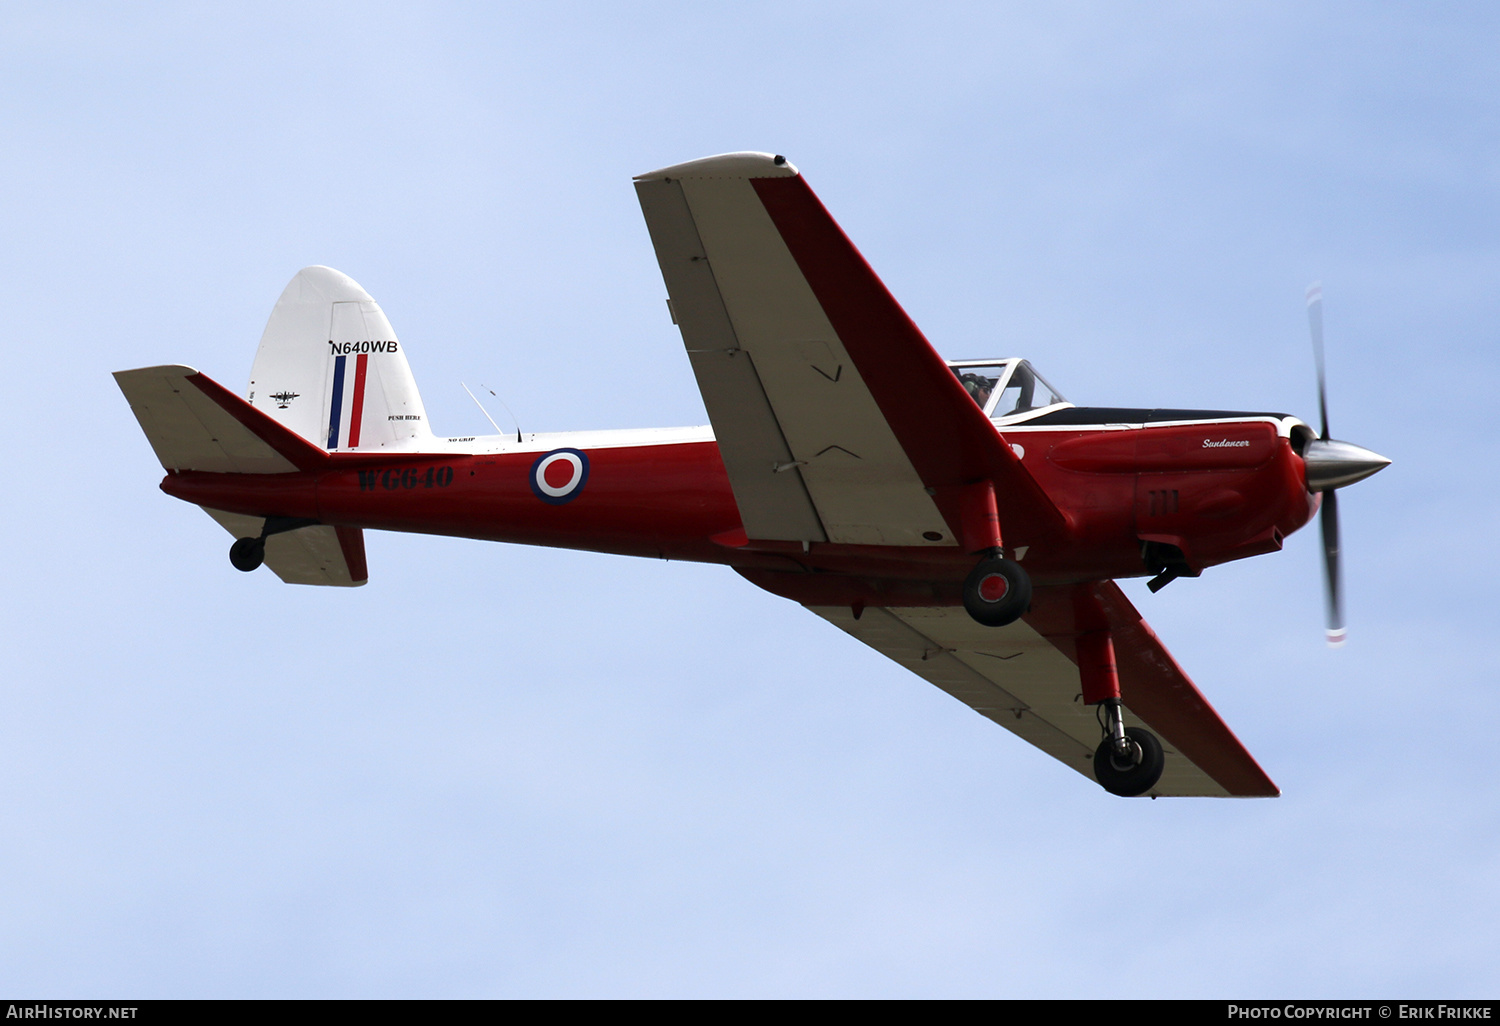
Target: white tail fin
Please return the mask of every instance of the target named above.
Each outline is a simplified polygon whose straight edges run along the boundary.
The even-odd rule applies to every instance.
[[[299,435],[328,450],[370,450],[402,447],[431,437],[425,411],[404,352],[380,306],[351,278],[329,267],[315,266],[301,270],[284,290],[269,319],[253,365],[248,400],[254,406]]]

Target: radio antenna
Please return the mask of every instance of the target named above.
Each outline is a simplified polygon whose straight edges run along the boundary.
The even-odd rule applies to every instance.
[[[522,443],[522,435],[518,420],[513,412],[499,395],[481,383],[479,387],[498,400],[511,416],[516,426],[517,442]],[[461,386],[475,403],[494,428],[497,434],[504,434],[483,405],[465,383],[461,382]]]

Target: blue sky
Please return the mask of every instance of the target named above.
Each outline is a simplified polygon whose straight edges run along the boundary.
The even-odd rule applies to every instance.
[[[1500,820],[1493,795],[1494,430],[1500,91],[1496,15],[1486,5],[1068,3],[913,6],[803,3],[725,10],[703,5],[262,5],[227,15],[219,6],[9,5],[0,16],[0,220],[11,433],[0,748],[0,990],[75,996],[1494,996],[1500,946]],[[1316,411],[1302,289],[1324,281],[1333,431],[1396,462],[1343,496],[1351,644],[1324,648],[1316,532],[1294,535],[1284,551],[1131,597],[1285,794],[1270,802],[1118,801],[807,613],[718,568],[396,535],[369,535],[370,585],[355,592],[294,588],[230,569],[221,528],[155,489],[161,473],[108,372],[152,363],[187,362],[238,390],[278,291],[302,265],[332,264],[380,300],[402,340],[438,431],[485,430],[460,380],[496,389],[528,430],[699,424],[705,420],[632,190],[631,174],[736,148],[787,153],[942,353],[955,358],[1025,355],[1077,403]]]

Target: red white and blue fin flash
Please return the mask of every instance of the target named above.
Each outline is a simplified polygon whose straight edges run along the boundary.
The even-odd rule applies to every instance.
[[[360,441],[368,370],[369,354],[361,353],[354,356],[335,356],[326,447],[330,450],[358,448]]]

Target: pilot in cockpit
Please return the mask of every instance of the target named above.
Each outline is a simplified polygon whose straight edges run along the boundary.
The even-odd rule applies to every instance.
[[[960,381],[981,409],[985,408],[991,395],[997,379],[971,372],[960,375]]]
[[[1012,359],[991,362],[971,361],[949,365],[951,369],[975,403],[992,418],[1002,419],[1039,411],[1066,402],[1025,360]]]

